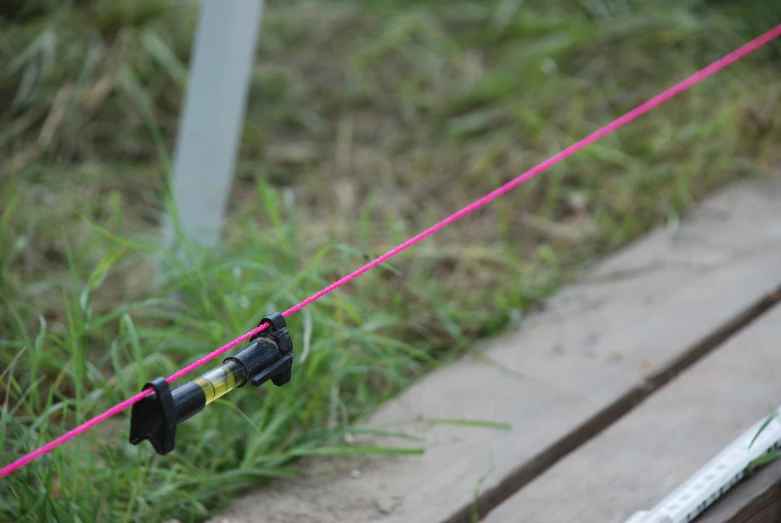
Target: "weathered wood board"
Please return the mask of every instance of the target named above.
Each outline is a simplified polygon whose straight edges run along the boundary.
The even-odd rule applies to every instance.
[[[636,511],[652,508],[754,423],[766,416],[781,402],[781,305],[778,305],[646,400],[643,404],[557,464],[488,514],[484,523],[549,523],[588,522],[622,523]]]
[[[212,520],[216,522],[333,522],[432,523],[467,520],[475,498],[482,511],[493,507],[629,409],[671,368],[680,367],[716,343],[708,339],[743,315],[781,283],[781,183],[756,182],[737,186],[713,196],[674,231],[661,229],[597,265],[577,284],[567,288],[547,303],[547,311],[528,317],[521,329],[486,344],[485,352],[498,366],[468,356],[431,374],[379,410],[369,423],[400,423],[399,429],[424,439],[425,455],[401,457],[348,457],[302,460],[303,479],[278,481],[254,494],[237,500]],[[410,419],[482,420],[509,423],[511,430],[428,424],[404,425]],[[372,443],[407,445],[399,440]]]

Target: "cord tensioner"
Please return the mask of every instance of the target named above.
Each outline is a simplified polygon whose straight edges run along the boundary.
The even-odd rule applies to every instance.
[[[155,391],[132,406],[129,442],[135,446],[145,440],[149,440],[156,452],[164,455],[174,450],[177,425],[197,414],[208,404],[232,390],[243,386],[248,382],[257,387],[270,380],[277,386],[283,386],[291,380],[293,357],[293,344],[283,316],[276,312],[261,320],[258,326],[268,322],[269,327],[250,338],[250,343],[234,355],[224,359],[221,365],[205,373],[195,380],[184,383],[172,389],[164,377],[158,377],[145,384],[141,390],[151,389]]]

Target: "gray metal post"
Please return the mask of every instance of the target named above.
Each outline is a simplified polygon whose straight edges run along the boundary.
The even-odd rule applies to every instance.
[[[263,0],[202,0],[200,19],[194,42],[190,75],[182,112],[175,151],[171,188],[171,194],[181,233],[188,239],[196,240],[207,246],[214,246],[219,240],[229,192],[233,175],[245,108],[256,43],[263,9]],[[163,239],[168,250],[177,249],[176,219],[169,215],[164,226]]]

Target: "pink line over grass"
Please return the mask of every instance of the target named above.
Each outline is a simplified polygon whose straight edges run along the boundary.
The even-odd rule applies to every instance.
[[[677,84],[529,170],[432,226],[294,306],[282,314],[286,317],[298,311],[400,253],[410,247],[508,192],[537,175],[632,121],[738,60],[742,58],[781,35],[781,24],[775,27]],[[4,477],[88,430],[107,419],[140,401],[153,391],[146,390],[122,402],[46,444],[0,469],[0,478]],[[169,383],[174,381],[233,348],[256,334],[266,329],[267,325],[263,324],[166,378]]]

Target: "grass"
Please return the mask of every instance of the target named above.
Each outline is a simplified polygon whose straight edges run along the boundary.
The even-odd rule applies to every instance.
[[[171,279],[158,288],[150,284],[156,263],[172,261],[156,240],[197,10],[194,1],[31,0],[4,2],[0,10],[0,448],[5,464],[131,395],[150,377],[168,374],[254,327],[267,312],[286,309],[361,264],[532,166],[772,26],[781,14],[770,2],[581,0],[270,2],[265,12],[224,245],[201,255],[193,266],[174,265]],[[0,518],[15,521],[202,520],[236,494],[276,477],[295,474],[295,458],[313,454],[400,451],[352,446],[350,435],[373,430],[360,424],[367,413],[431,369],[517,322],[586,263],[637,238],[655,224],[672,222],[714,188],[748,176],[779,176],[781,45],[774,43],[375,271],[290,318],[297,355],[293,381],[283,388],[240,389],[178,428],[177,451],[161,459],[147,446],[127,445],[127,415],[120,415],[5,479],[0,494]],[[415,443],[400,440],[399,448],[415,453]]]

